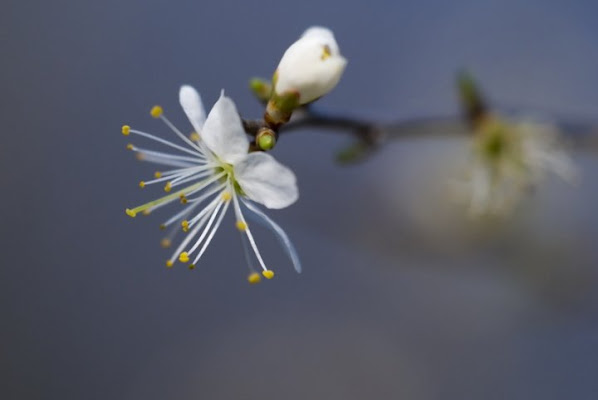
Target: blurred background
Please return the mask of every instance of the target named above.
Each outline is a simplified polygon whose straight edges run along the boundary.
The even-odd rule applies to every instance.
[[[160,188],[138,189],[138,181],[152,176],[153,166],[135,161],[119,131],[123,123],[162,135],[168,131],[147,112],[159,102],[178,127],[190,129],[176,98],[181,83],[196,85],[209,107],[224,87],[245,117],[258,118],[263,110],[246,88],[249,77],[271,75],[284,50],[311,24],[331,27],[349,64],[340,86],[317,105],[321,110],[384,120],[459,113],[453,80],[457,70],[467,66],[493,101],[542,109],[579,119],[598,117],[598,3],[590,0],[330,1],[273,2],[185,1],[7,1],[0,15],[1,74],[0,201],[0,399],[307,399],[403,398],[408,399],[598,399],[598,269],[597,158],[586,151],[573,155],[583,177],[577,188],[552,179],[537,190],[508,220],[473,223],[462,209],[448,201],[445,184],[467,152],[465,139],[425,138],[392,142],[369,161],[351,168],[334,165],[333,153],[350,143],[348,136],[310,129],[283,136],[273,154],[297,173],[301,196],[296,206],[268,214],[284,227],[300,252],[305,272],[298,276],[269,232],[255,232],[262,250],[277,278],[253,287],[246,283],[246,269],[238,237],[229,215],[197,269],[163,267],[169,251],[161,248],[158,226],[169,212],[132,220],[123,211],[160,193]]]

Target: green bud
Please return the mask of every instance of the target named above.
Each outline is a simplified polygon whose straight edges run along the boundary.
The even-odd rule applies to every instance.
[[[477,123],[480,119],[482,117],[487,114],[487,107],[483,97],[471,75],[465,71],[461,71],[457,77],[457,86],[463,110],[468,121],[473,124]]]
[[[341,164],[351,164],[356,163],[362,161],[370,154],[371,146],[366,143],[360,141],[352,144],[349,146],[343,149],[336,154],[336,161]]]
[[[264,79],[260,78],[252,78],[249,83],[250,90],[252,91],[254,95],[259,101],[263,102],[267,102],[270,98],[272,91],[272,86],[270,82]]]
[[[256,136],[256,143],[259,149],[263,151],[267,151],[272,149],[276,143],[276,135],[274,131],[268,128],[261,128]]]

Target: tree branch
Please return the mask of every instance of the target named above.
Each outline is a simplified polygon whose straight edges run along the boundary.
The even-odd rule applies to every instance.
[[[315,111],[309,106],[296,111],[291,121],[280,127],[276,135],[283,134],[309,128],[316,128],[355,135],[361,144],[374,148],[386,141],[390,140],[408,138],[459,136],[471,135],[471,129],[461,116],[441,116],[414,118],[391,122],[379,122],[345,116],[328,115]],[[572,122],[564,119],[556,122],[562,135],[575,149],[585,151],[598,151],[598,123],[588,122]],[[243,120],[244,129],[250,135],[255,137],[260,128],[269,127],[263,120]]]

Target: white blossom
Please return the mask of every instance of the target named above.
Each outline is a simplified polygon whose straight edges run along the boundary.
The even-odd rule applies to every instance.
[[[266,265],[258,249],[244,213],[269,229],[279,238],[297,271],[301,269],[295,249],[283,230],[262,212],[253,202],[275,209],[285,208],[297,200],[298,194],[295,175],[292,171],[275,160],[271,155],[260,152],[248,153],[249,143],[234,102],[222,93],[207,117],[199,95],[191,86],[182,86],[179,95],[180,103],[195,131],[188,137],[181,132],[164,116],[161,108],[157,106],[152,109],[152,116],[159,118],[178,136],[183,144],[177,144],[147,133],[123,126],[123,135],[135,134],[168,146],[177,152],[161,152],[129,145],[130,149],[138,153],[138,158],[170,167],[163,171],[156,172],[154,180],[140,182],[141,187],[163,182],[165,191],[172,193],[143,205],[125,211],[134,218],[139,212],[146,213],[179,201],[185,206],[163,224],[162,229],[173,225],[174,229],[164,242],[168,246],[175,232],[182,228],[187,234],[166,263],[171,268],[176,259],[186,263],[191,261],[190,268],[194,268],[208,247],[231,204],[236,218],[236,226],[241,233],[245,255],[250,269],[249,281],[253,283],[260,280],[260,275],[254,270],[250,248],[265,277],[272,278],[274,274]]]

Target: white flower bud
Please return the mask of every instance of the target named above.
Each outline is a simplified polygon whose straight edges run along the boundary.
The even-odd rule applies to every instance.
[[[282,96],[286,93],[299,93],[299,104],[305,104],[315,100],[331,91],[338,83],[346,65],[347,61],[340,53],[338,46],[333,34],[329,29],[321,27],[311,27],[294,43],[286,50],[277,68],[274,81],[276,95]]]

